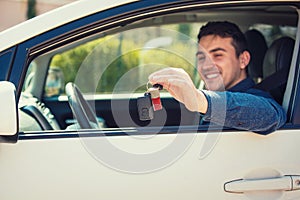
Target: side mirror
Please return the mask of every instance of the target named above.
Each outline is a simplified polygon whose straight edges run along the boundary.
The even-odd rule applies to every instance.
[[[17,135],[18,131],[18,111],[16,101],[15,91],[15,87],[13,83],[6,81],[0,81],[0,133],[0,138],[1,136],[0,142],[4,140],[4,142],[6,141],[5,137],[1,137],[4,136],[12,136]]]

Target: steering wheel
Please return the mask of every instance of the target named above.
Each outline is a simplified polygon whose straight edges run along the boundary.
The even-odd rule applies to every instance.
[[[97,116],[83,96],[79,88],[74,83],[70,82],[68,84],[67,82],[65,89],[68,99],[69,104],[74,115],[78,122],[79,126],[83,129],[87,129],[100,128],[100,127],[98,123]]]

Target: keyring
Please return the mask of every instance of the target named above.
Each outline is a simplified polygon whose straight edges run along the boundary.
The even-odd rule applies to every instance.
[[[146,88],[148,92],[150,82],[149,80],[146,85]]]

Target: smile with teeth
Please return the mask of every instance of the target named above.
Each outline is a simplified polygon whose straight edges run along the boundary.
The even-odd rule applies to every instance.
[[[206,77],[207,79],[211,79],[215,78],[219,76],[219,73],[216,73],[212,74],[207,74]]]

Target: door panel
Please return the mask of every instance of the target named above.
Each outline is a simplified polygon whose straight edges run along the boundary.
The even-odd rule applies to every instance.
[[[21,140],[15,145],[1,144],[0,154],[2,162],[0,166],[0,185],[1,189],[0,198],[8,200],[13,199],[70,199],[74,200],[89,199],[200,199],[292,199],[300,196],[300,191],[273,191],[269,192],[259,191],[237,194],[224,192],[224,184],[229,181],[237,179],[270,178],[291,175],[300,174],[300,161],[296,153],[299,145],[300,137],[298,131],[288,130],[280,130],[268,136],[263,136],[246,132],[207,133],[161,134],[153,135],[153,137],[133,136],[90,137],[88,141],[94,141],[99,144],[102,156],[111,151],[107,148],[100,147],[107,141],[122,152],[120,155],[128,153],[134,155],[142,154],[149,155],[159,152],[157,155],[145,160],[141,159],[125,159],[126,157],[112,156],[117,154],[111,154],[111,160],[98,159],[103,157],[95,152],[86,142],[84,137],[76,138],[30,139],[26,140],[26,135],[21,136]],[[162,150],[171,146],[176,140],[183,151],[178,153],[170,162],[163,162],[167,159]],[[203,146],[210,136],[217,138],[215,145]],[[143,170],[146,164],[156,163],[156,168]],[[203,148],[209,148],[204,151],[210,152],[204,157],[199,155]],[[181,147],[184,142],[189,141],[185,144],[186,149]],[[11,188],[17,188],[17,192],[12,192]],[[130,165],[137,170],[130,171]],[[174,153],[175,148],[168,153]],[[290,148],[285,148],[288,143]]]

